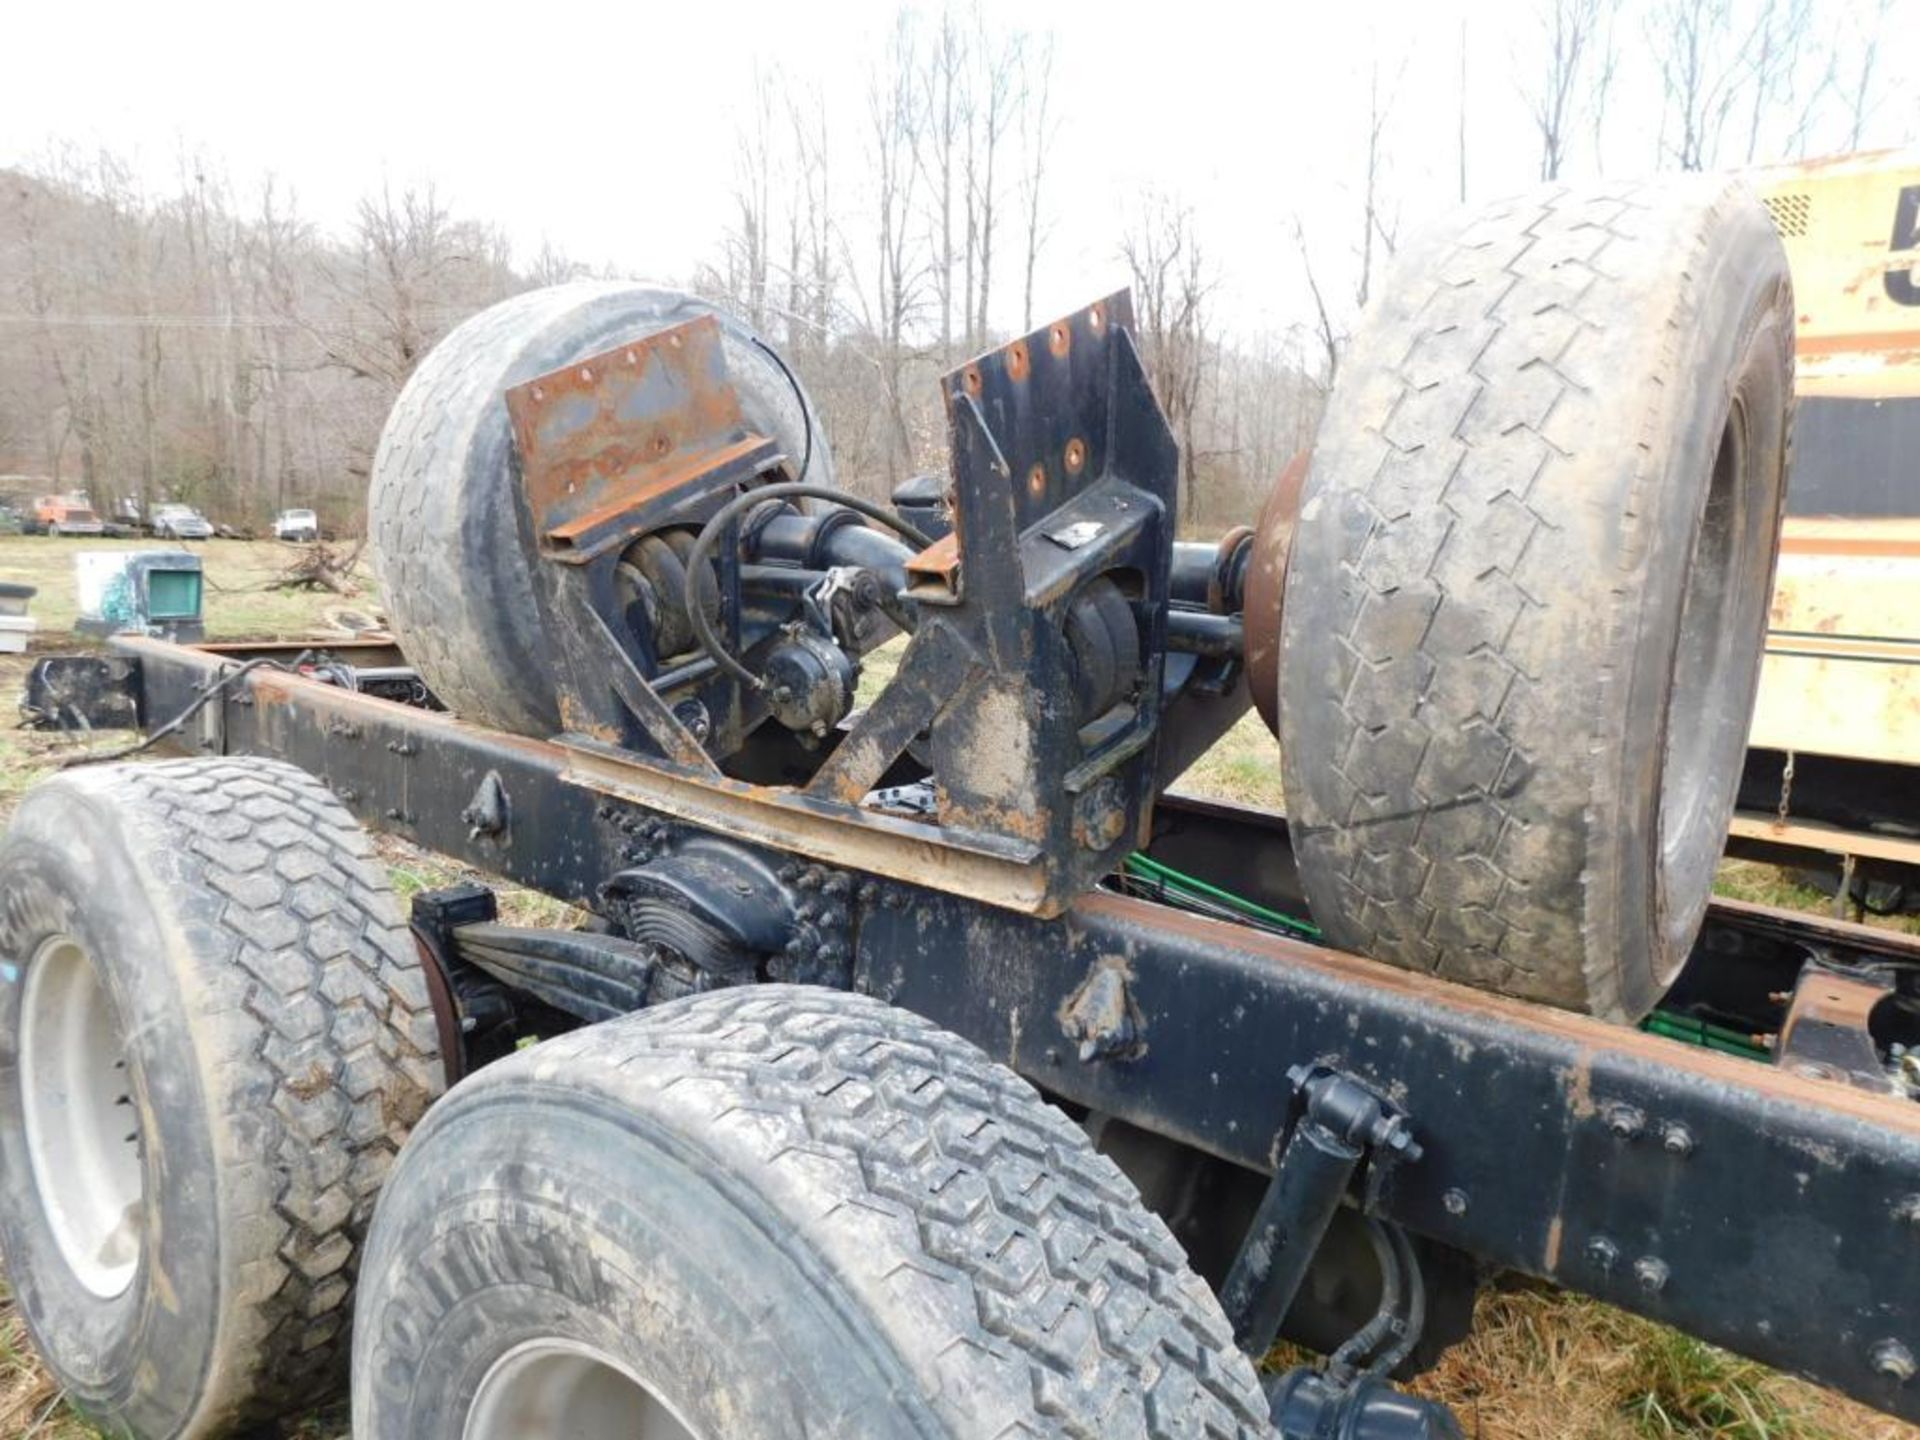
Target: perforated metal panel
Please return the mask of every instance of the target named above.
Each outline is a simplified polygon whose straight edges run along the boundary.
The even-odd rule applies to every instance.
[[[1811,215],[1811,198],[1804,192],[1771,193],[1763,198],[1778,231],[1785,237],[1802,237],[1807,234]]]

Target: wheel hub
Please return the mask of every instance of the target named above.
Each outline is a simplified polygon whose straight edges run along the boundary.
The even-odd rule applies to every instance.
[[[624,1365],[590,1346],[566,1339],[541,1339],[514,1347],[492,1365],[476,1391],[463,1432],[463,1440],[699,1440],[693,1432]]]
[[[130,1286],[142,1251],[144,1176],[138,1122],[119,1017],[83,944],[62,934],[45,941],[29,963],[22,1000],[19,1071],[29,1160],[41,1207],[62,1256],[86,1289],[101,1299],[114,1299]]]

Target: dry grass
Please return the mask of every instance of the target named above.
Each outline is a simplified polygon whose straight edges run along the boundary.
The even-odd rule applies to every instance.
[[[1920,1440],[1920,1430],[1887,1419],[1822,1390],[1593,1301],[1523,1282],[1492,1287],[1480,1298],[1476,1332],[1415,1388],[1453,1404],[1474,1440],[1870,1440]],[[297,635],[312,625],[329,597],[258,590],[284,563],[286,548],[271,543],[215,542],[206,547],[209,631],[218,636]],[[76,1440],[97,1433],[69,1413],[34,1360],[22,1326],[0,1290],[0,1440]],[[1281,809],[1277,749],[1257,717],[1247,716],[1182,779],[1181,789]],[[70,621],[73,610],[70,551],[86,542],[0,538],[0,576],[42,585],[35,609],[42,618],[41,650],[69,644],[71,638],[44,633]],[[0,729],[0,823],[32,782],[49,771],[68,741]],[[1824,910],[1828,900],[1769,867],[1730,862],[1721,871],[1722,892],[1771,904]],[[496,882],[396,839],[378,842],[400,897],[472,877]],[[518,924],[571,924],[579,913],[539,893],[502,885],[503,918]],[[311,1418],[296,1432],[307,1440],[346,1440],[345,1415],[332,1411]],[[898,646],[869,658],[862,688],[864,701],[894,672]],[[0,657],[0,697],[18,693],[28,665],[18,657]]]
[[[30,1436],[37,1440],[79,1440],[99,1433],[66,1409],[53,1382],[37,1363],[24,1325],[9,1303],[10,1299],[0,1287],[0,1435],[15,1440]]]
[[[1522,1282],[1491,1287],[1479,1298],[1475,1333],[1412,1388],[1453,1405],[1469,1436],[1482,1440],[1682,1440],[1914,1440],[1919,1431],[1816,1387],[1598,1302]]]

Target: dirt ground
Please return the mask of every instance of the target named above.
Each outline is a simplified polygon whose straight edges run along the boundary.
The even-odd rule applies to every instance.
[[[1920,1429],[1894,1422],[1824,1391],[1604,1305],[1516,1279],[1491,1286],[1479,1301],[1477,1332],[1414,1388],[1452,1403],[1473,1440],[1918,1440]],[[218,638],[300,638],[334,605],[376,606],[371,576],[361,571],[362,593],[350,598],[273,587],[294,551],[275,542],[213,542],[200,546],[207,580],[205,611],[210,636]],[[74,1440],[97,1433],[71,1414],[34,1358],[24,1326],[0,1293],[0,1440]],[[0,537],[0,578],[38,585],[36,652],[75,648],[72,566],[72,551],[138,543]],[[1250,803],[1277,806],[1281,800],[1276,752],[1259,719],[1249,716],[1202,760],[1180,788]],[[72,742],[23,730],[0,727],[0,822],[34,781],[49,772]],[[1721,871],[1721,891],[1770,903],[1811,907],[1827,903],[1766,867],[1730,863]],[[459,868],[404,843],[382,842],[395,884],[402,896],[455,879]],[[520,923],[566,923],[566,909],[529,891],[508,892],[505,909]],[[336,1411],[310,1417],[296,1432],[300,1440],[348,1440],[345,1414]],[[4,697],[18,696],[32,655],[0,657],[0,715],[12,715]]]

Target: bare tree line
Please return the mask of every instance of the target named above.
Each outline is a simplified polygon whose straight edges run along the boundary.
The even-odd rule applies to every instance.
[[[114,155],[54,155],[34,172],[0,175],[0,467],[87,491],[99,508],[174,500],[201,505],[227,524],[257,524],[283,505],[313,505],[333,525],[356,526],[378,427],[407,376],[434,341],[466,314],[527,285],[496,230],[452,216],[430,187],[366,195],[344,240],[327,240],[300,214],[285,187],[269,179],[244,203],[201,161],[184,161],[176,194],[150,198]]]
[[[1532,0],[1512,53],[1516,95],[1525,107],[1538,143],[1537,174],[1544,180],[1780,163],[1859,148],[1888,97],[1881,93],[1882,48],[1900,42],[1892,24],[1893,0],[1863,0],[1844,9],[1812,0]],[[1380,264],[1397,246],[1399,133],[1406,120],[1395,108],[1407,58],[1374,49],[1347,122],[1349,152],[1361,157],[1351,212],[1292,218],[1293,241],[1311,310],[1299,329],[1309,338],[1322,388],[1330,387],[1344,345],[1346,326],[1368,301]],[[1467,22],[1462,22],[1458,67],[1457,168],[1460,200],[1469,198]],[[1330,277],[1351,276],[1350,292]]]
[[[1881,98],[1877,88],[1881,49],[1900,40],[1891,28],[1892,0],[1869,0],[1841,11],[1813,0],[1537,0],[1535,52],[1521,89],[1539,139],[1541,179],[1560,179],[1574,156],[1586,173],[1604,173],[1610,161],[1624,169],[1672,168],[1694,170],[1802,159],[1814,153],[1858,149]],[[1608,152],[1608,107],[1629,64],[1628,51],[1643,52],[1657,99],[1658,122],[1651,156]]]

